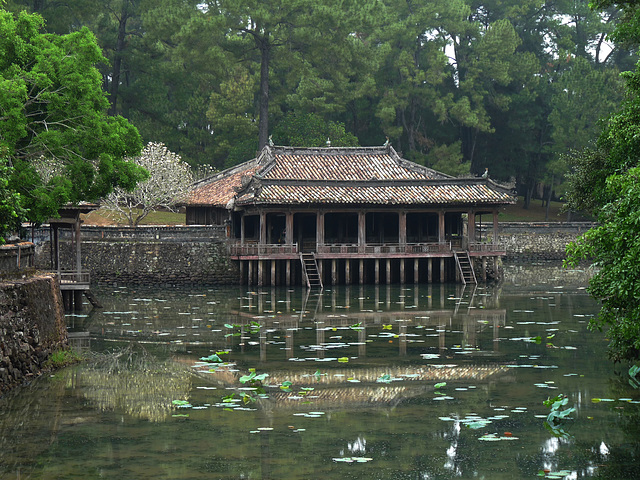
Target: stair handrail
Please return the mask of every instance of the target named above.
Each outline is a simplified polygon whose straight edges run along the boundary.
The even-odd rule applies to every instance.
[[[302,272],[306,280],[307,286],[310,290],[311,287],[309,278],[304,260],[303,254],[304,253],[300,252],[299,256],[302,266]]]
[[[466,281],[464,273],[461,266],[458,254],[459,253],[454,250],[454,256],[460,275],[464,286],[467,282]]]
[[[467,258],[469,262],[471,273],[473,277],[473,281],[477,286],[477,278],[475,274],[475,270],[468,251],[465,252]]]

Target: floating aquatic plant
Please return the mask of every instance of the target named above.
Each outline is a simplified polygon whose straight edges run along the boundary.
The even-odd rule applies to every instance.
[[[545,428],[551,432],[555,436],[559,438],[570,438],[569,433],[564,428],[563,422],[576,410],[574,407],[568,408],[564,408],[568,403],[568,396],[560,394],[555,397],[549,398],[542,403],[551,409],[544,423]]]

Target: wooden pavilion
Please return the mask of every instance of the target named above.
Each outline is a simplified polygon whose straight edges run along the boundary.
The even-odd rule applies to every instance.
[[[476,283],[476,270],[482,278],[486,278],[487,266],[506,253],[504,247],[498,243],[498,212],[506,205],[517,201],[514,192],[486,177],[455,178],[401,158],[389,144],[379,147],[342,148],[338,147],[310,148],[267,146],[253,159],[196,183],[186,203],[187,224],[226,225],[231,258],[239,263],[242,283],[257,286],[304,284],[308,286],[343,283],[463,282]],[[488,233],[482,238],[481,220],[486,214],[491,218]]]

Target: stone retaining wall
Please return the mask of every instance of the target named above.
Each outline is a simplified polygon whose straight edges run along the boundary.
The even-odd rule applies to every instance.
[[[19,242],[19,243],[4,245],[0,245],[0,275],[11,274],[28,271],[34,267],[34,260],[35,248],[33,243],[29,242]]]
[[[588,230],[597,225],[589,222],[564,222],[560,223],[548,222],[525,223],[521,222],[501,222],[499,226],[499,243],[505,244],[507,253],[504,262],[513,261],[560,260],[565,258],[566,246]]]
[[[57,276],[50,274],[44,274],[24,279],[0,282],[0,394],[21,383],[41,374],[45,362],[53,352],[68,347],[68,341],[61,296]]]
[[[202,241],[180,242],[172,240],[168,241],[137,241],[130,239],[126,242],[109,240],[105,241],[90,240],[82,242],[81,259],[84,271],[90,272],[92,283],[115,284],[186,285],[190,284],[223,285],[239,283],[239,267],[230,260],[227,253],[226,243],[222,241]],[[70,242],[61,242],[61,270],[72,269],[74,260]],[[49,242],[37,248],[37,262],[39,266],[49,265]]]

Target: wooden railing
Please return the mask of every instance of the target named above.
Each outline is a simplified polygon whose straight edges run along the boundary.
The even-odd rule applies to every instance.
[[[298,243],[290,244],[269,244],[247,243],[244,244],[236,243],[230,245],[230,254],[233,256],[244,256],[267,255],[290,254],[299,254]]]
[[[60,279],[60,284],[68,284],[75,283],[90,284],[90,272],[80,272],[80,273],[73,271],[64,271],[59,273]]]
[[[451,254],[458,245],[450,241],[443,243],[408,243],[404,244],[388,243],[375,244],[371,243],[360,245],[352,243],[344,244],[329,244],[305,245],[305,248],[320,255],[345,254],[375,255],[384,254],[396,255],[429,254]],[[261,244],[253,242],[244,244],[236,243],[230,244],[229,248],[231,256],[245,256],[296,255],[300,253],[299,244]],[[497,252],[504,252],[506,247],[502,244],[482,243],[472,243],[467,246],[470,251],[490,254]]]
[[[451,242],[445,243],[417,243],[395,244],[386,243],[384,244],[375,244],[369,243],[364,245],[352,244],[319,244],[317,247],[317,253],[322,254],[340,253],[341,254],[349,253],[380,254],[409,254],[432,253],[450,253],[452,250]]]
[[[499,252],[506,252],[506,245],[502,244],[486,243],[471,243],[467,246],[470,252],[492,253]]]

